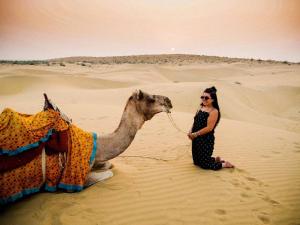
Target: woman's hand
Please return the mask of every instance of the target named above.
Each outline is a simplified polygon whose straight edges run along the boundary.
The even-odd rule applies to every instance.
[[[192,140],[198,136],[196,132],[193,133],[189,132],[188,135],[189,139]]]
[[[187,135],[190,140],[192,140],[191,133],[190,131]]]

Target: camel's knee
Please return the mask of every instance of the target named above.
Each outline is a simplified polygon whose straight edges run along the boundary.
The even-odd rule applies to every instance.
[[[113,176],[113,172],[110,170],[106,170],[108,171],[100,172],[90,172],[88,175],[86,182],[84,186],[87,187],[92,185],[100,181],[102,181],[109,178]]]
[[[107,161],[106,162],[95,164],[92,169],[95,170],[107,170],[113,168],[113,164],[111,162]]]

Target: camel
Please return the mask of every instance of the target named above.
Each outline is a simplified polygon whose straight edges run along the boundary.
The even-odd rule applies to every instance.
[[[161,95],[152,95],[142,91],[143,90],[137,90],[128,99],[123,112],[119,125],[115,131],[109,134],[98,136],[97,141],[97,147],[95,159],[92,165],[91,171],[88,175],[85,186],[89,186],[97,182],[109,178],[114,174],[108,169],[112,168],[112,164],[108,161],[123,153],[127,149],[134,139],[136,134],[146,121],[151,120],[154,115],[163,112],[170,113],[170,109],[172,108],[172,104],[169,98]],[[45,95],[45,107],[49,107],[50,103]],[[71,121],[62,112],[61,114],[69,121]]]
[[[112,165],[109,161],[124,152],[132,142],[136,134],[146,121],[151,120],[153,116],[161,112],[169,113],[172,106],[171,102],[169,98],[161,95],[151,95],[138,89],[128,99],[119,125],[115,131],[109,134],[101,135],[96,138],[96,134],[84,131],[72,124],[72,120],[59,110],[57,106],[44,94],[45,100],[44,111],[34,115],[20,114],[8,108],[1,113],[1,126],[0,169],[0,205],[15,201],[24,196],[40,191],[41,187],[50,192],[56,191],[57,187],[69,192],[80,191],[84,188],[94,184],[99,181],[109,178],[114,175],[110,169]],[[26,131],[29,122],[34,129]],[[82,165],[76,165],[76,163],[82,163]],[[43,132],[47,132],[45,136]],[[72,148],[69,147],[71,143]]]

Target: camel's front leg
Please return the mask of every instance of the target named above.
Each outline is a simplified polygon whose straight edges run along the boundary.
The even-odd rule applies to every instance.
[[[93,171],[88,174],[86,182],[84,186],[87,187],[92,185],[100,181],[102,181],[109,178],[113,176],[113,172],[111,170],[107,170],[103,172],[95,172]]]
[[[106,161],[104,162],[98,163],[93,166],[92,170],[101,170],[103,171],[113,168],[113,164],[108,161]]]

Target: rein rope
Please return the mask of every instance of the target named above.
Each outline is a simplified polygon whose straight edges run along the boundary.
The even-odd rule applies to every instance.
[[[117,157],[130,158],[135,158],[133,157],[140,158],[149,159],[162,161],[166,162],[176,160],[180,158],[187,153],[183,152],[185,153],[181,155],[174,159],[165,159],[148,156],[138,155],[122,155]],[[186,135],[188,133],[184,131],[177,126],[173,119],[171,115],[171,113],[166,113],[171,123],[176,130]]]
[[[167,115],[171,123],[176,130],[180,132],[185,134],[186,136],[187,132],[184,131],[177,126],[173,119],[171,115],[171,113],[167,113]]]

